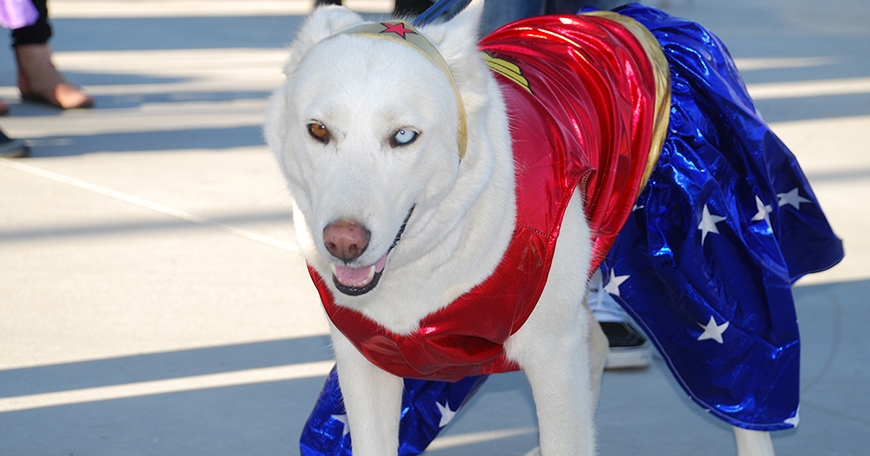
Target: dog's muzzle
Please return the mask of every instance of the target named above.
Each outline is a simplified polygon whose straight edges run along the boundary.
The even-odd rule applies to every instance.
[[[359,296],[367,293],[377,286],[385,268],[388,256],[398,243],[416,206],[412,206],[403,222],[392,243],[385,254],[372,265],[356,268],[344,265],[331,264],[333,283],[338,291],[349,296]],[[352,235],[366,241],[357,243],[349,242],[341,243],[332,241],[327,233],[334,225],[330,225],[324,232],[324,240],[328,251],[335,257],[340,258],[345,262],[359,257],[366,248],[370,234],[364,227],[357,225],[355,229],[364,231],[364,233],[356,233]],[[346,225],[339,229],[349,229]]]

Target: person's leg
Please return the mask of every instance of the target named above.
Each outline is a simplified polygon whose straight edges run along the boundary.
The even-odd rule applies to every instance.
[[[592,312],[608,339],[609,345],[609,350],[604,369],[644,368],[650,365],[652,352],[651,344],[646,339],[631,323],[627,314],[621,307],[610,295],[603,284],[600,268],[595,273],[590,281],[587,299]]]
[[[399,16],[418,16],[427,10],[434,3],[429,0],[396,0],[395,5],[394,15]]]
[[[546,5],[546,0],[501,0],[497,1],[488,1],[485,3],[480,28],[480,37],[485,36],[494,30],[508,23],[524,18],[544,14]],[[466,0],[455,3],[448,11],[448,16],[452,16],[458,13],[467,6],[470,0]]]
[[[545,14],[572,14],[578,12],[587,2],[576,0],[545,0]]]
[[[12,43],[15,51],[18,68],[18,86],[23,100],[49,104],[63,109],[82,108],[88,108],[93,106],[94,100],[79,88],[69,83],[54,65],[51,59],[52,52],[48,42],[52,35],[52,30],[48,21],[48,13],[46,0],[32,0],[39,14],[37,21],[32,25],[12,30]]]
[[[582,1],[574,0],[562,0],[566,4],[570,4],[572,8],[577,7],[579,2],[580,7],[585,6],[591,7],[603,10],[608,10],[613,9],[617,7],[632,2],[625,0],[586,0]]]
[[[46,0],[31,0],[38,13],[38,17],[35,23],[27,26],[12,30],[11,34],[13,46],[32,44],[46,44],[52,35],[52,30],[48,20],[47,4]]]
[[[481,36],[484,36],[494,30],[508,23],[524,18],[543,14],[545,10],[545,4],[544,0],[504,0],[497,2],[489,2],[485,3],[481,26]]]
[[[609,10],[630,2],[626,0],[546,0],[546,14],[573,14],[579,12],[582,8],[587,7],[603,10]]]

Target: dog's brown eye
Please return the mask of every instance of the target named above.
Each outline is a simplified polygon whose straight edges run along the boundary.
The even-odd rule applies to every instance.
[[[329,143],[330,136],[329,132],[326,126],[318,122],[313,122],[307,125],[309,134],[315,139],[325,144]]]

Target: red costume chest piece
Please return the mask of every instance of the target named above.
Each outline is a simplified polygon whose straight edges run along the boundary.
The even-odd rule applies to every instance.
[[[531,313],[544,288],[565,209],[576,187],[585,195],[584,206],[593,236],[593,268],[606,254],[630,212],[637,194],[650,150],[656,92],[653,71],[644,50],[631,33],[616,22],[601,17],[572,16],[543,16],[518,22],[497,30],[479,44],[497,78],[508,106],[516,167],[517,222],[509,247],[493,275],[448,306],[424,318],[416,331],[404,336],[392,333],[354,310],[336,304],[333,295],[317,272],[308,267],[331,321],[369,361],[396,376],[432,380],[455,381],[463,377],[516,370],[518,366],[504,356],[503,343],[523,325]],[[578,265],[577,281],[586,280],[587,265]]]

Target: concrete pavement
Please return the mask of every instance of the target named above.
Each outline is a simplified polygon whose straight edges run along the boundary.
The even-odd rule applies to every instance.
[[[325,318],[294,245],[287,190],[259,132],[268,95],[279,83],[284,50],[312,2],[291,0],[256,1],[52,0],[56,63],[71,80],[86,87],[97,100],[97,109],[71,113],[17,102],[13,59],[0,59],[0,97],[12,103],[11,115],[0,120],[4,132],[30,141],[34,157],[0,162],[0,455],[298,455],[298,435],[331,364]],[[870,295],[870,213],[862,202],[870,192],[870,5],[863,1],[775,0],[675,0],[648,3],[702,23],[728,43],[764,116],[800,159],[836,231],[845,240],[847,259],[833,270],[803,279],[795,291],[803,339],[801,424],[796,430],[774,433],[774,445],[780,455],[862,455],[870,453],[870,356],[866,296]],[[660,359],[649,370],[606,373],[598,415],[601,454],[718,455],[735,452],[728,426],[697,408],[678,387]],[[520,373],[493,377],[426,454],[521,455],[536,444],[536,427],[530,390]],[[376,13],[391,9],[389,0],[358,0],[349,6]]]

